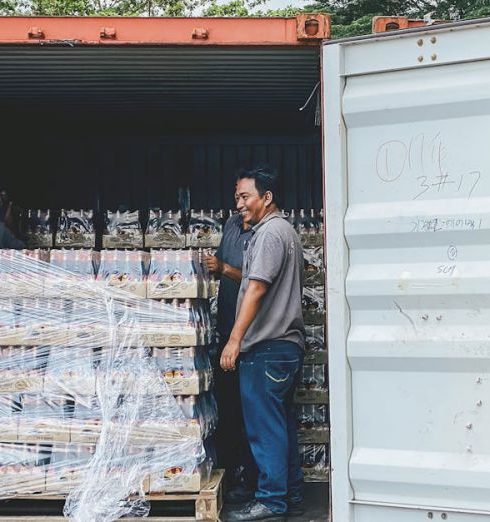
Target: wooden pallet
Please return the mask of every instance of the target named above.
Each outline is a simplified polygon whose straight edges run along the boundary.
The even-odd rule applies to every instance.
[[[145,497],[152,502],[172,502],[195,501],[195,513],[194,517],[184,516],[163,517],[159,516],[154,517],[150,516],[144,519],[138,518],[123,518],[124,522],[140,522],[143,520],[147,520],[151,522],[192,522],[197,521],[215,522],[219,520],[219,516],[223,505],[223,482],[224,470],[213,470],[209,482],[198,493],[167,493],[150,494]],[[66,522],[66,518],[59,516],[36,516],[30,515],[28,516],[0,516],[0,522]],[[21,497],[28,500],[49,500],[62,499],[65,497],[59,496],[46,496],[34,495],[31,497]]]

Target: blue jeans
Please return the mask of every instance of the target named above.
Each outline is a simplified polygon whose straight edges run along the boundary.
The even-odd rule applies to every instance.
[[[239,384],[239,375],[235,372],[226,372],[218,365],[215,371],[215,396],[218,408],[218,424],[215,434],[218,467],[225,469],[229,486],[234,486],[233,480],[238,470],[243,466],[241,477],[244,486],[248,489],[255,490],[257,479],[257,471],[255,463],[245,432],[242,411]],[[221,337],[218,353],[218,361],[224,347],[228,341],[228,337]]]
[[[303,479],[299,458],[297,438],[297,421],[293,397],[303,360],[303,352],[296,343],[285,341],[264,341],[253,346],[251,350],[240,355],[239,376],[244,423],[248,440],[259,471],[256,499],[277,513],[287,512],[287,501],[299,503],[302,499],[302,483]]]

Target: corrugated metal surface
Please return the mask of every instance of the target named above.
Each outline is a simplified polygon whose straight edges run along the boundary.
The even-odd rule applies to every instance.
[[[287,208],[320,208],[322,204],[321,177],[321,151],[319,137],[299,135],[287,136],[199,136],[192,138],[184,136],[177,138],[146,136],[59,136],[20,137],[4,141],[0,149],[2,156],[2,168],[1,183],[7,187],[14,198],[25,207],[114,208],[123,203],[133,208],[146,209],[151,206],[166,208],[178,208],[177,193],[179,187],[190,187],[192,196],[191,204],[196,208],[232,208],[235,177],[238,168],[251,166],[260,162],[267,162],[277,168],[283,178],[284,202]]]
[[[367,41],[369,56],[362,42],[325,47],[327,108],[326,121],[328,238],[329,325],[334,522],[392,522],[398,520],[413,522],[428,518],[467,521],[490,517],[490,420],[488,399],[490,392],[490,151],[487,140],[490,126],[490,60],[471,61],[485,51],[490,32],[490,25],[447,30]],[[433,54],[448,64],[421,68],[418,57]],[[342,77],[350,65],[362,63],[364,75]],[[470,42],[462,56],[459,42]],[[388,71],[394,62],[405,70]]]
[[[217,47],[193,48],[162,46],[158,47],[113,47],[45,46],[0,46],[0,109],[19,107],[23,109],[70,110],[83,109],[113,111],[202,111],[230,110],[297,111],[303,104],[318,81],[319,71],[319,53],[317,47],[283,47],[273,48]]]

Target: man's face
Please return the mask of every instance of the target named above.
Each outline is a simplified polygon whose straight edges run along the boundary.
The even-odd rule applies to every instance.
[[[237,210],[239,211],[244,223],[252,225],[252,226],[260,222],[267,212],[270,201],[270,193],[266,193],[262,196],[260,196],[255,186],[255,179],[245,178],[237,181],[235,197]]]

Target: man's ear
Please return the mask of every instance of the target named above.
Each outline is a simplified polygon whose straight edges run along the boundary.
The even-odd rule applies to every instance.
[[[264,195],[265,197],[265,205],[268,206],[272,203],[273,199],[273,195],[271,191],[266,191]]]

